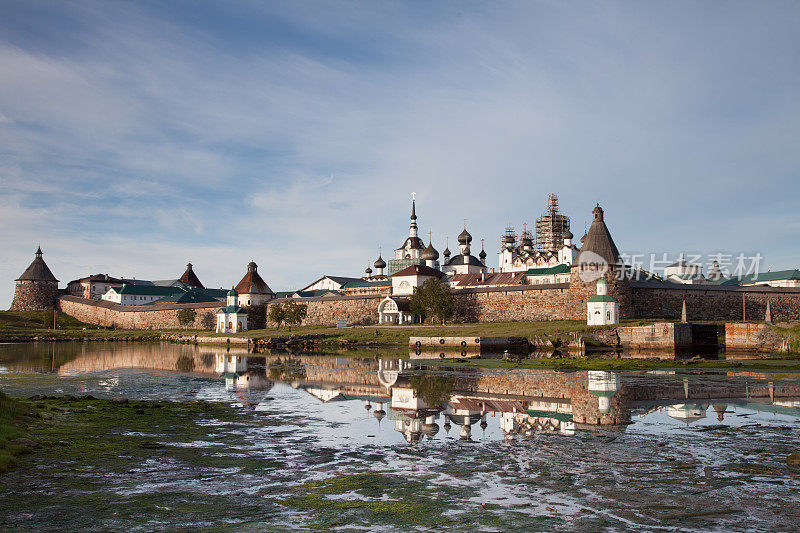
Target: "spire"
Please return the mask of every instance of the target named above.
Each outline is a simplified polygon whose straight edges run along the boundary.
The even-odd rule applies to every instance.
[[[37,252],[36,250],[35,255],[37,258],[41,258],[43,254],[40,245],[37,248]]]
[[[416,222],[417,218],[415,210],[415,194],[417,193],[412,193],[412,205],[410,230],[409,234],[411,238],[417,238],[418,234],[418,227]]]

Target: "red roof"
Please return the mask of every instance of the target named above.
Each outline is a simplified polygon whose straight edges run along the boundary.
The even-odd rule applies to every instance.
[[[200,281],[192,269],[192,264],[188,262],[186,270],[179,280],[185,285],[196,288],[204,288],[203,284]]]
[[[440,278],[444,277],[444,273],[436,269],[423,265],[412,265],[393,274],[392,277],[414,276],[414,275],[435,277]]]
[[[236,286],[235,289],[239,294],[258,294],[273,295],[275,294],[257,272],[255,263],[251,263],[248,267],[248,271],[242,279]]]

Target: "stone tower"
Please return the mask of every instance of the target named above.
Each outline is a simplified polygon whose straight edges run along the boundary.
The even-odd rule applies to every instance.
[[[43,254],[39,246],[35,254],[35,259],[25,271],[16,281],[15,293],[10,310],[17,311],[39,311],[54,308],[56,303],[58,292],[58,281],[42,258]]]

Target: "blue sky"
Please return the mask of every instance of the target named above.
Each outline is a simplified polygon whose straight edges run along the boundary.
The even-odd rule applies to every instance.
[[[39,242],[50,267],[62,282],[94,272],[154,279],[178,277],[189,260],[207,286],[228,286],[239,281],[252,258],[273,290],[296,288],[324,274],[360,275],[382,245],[386,259],[407,233],[410,192],[417,191],[420,231],[440,250],[460,232],[463,218],[476,240],[485,237],[492,267],[504,225],[530,223],[544,210],[547,192],[557,192],[578,236],[598,201],[620,250],[631,252],[762,253],[762,269],[799,267],[800,77],[800,5],[795,2],[140,2],[0,2],[0,247],[0,308],[10,305],[14,279],[27,267]]]

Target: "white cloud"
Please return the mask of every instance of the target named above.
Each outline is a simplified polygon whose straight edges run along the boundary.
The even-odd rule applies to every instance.
[[[189,259],[211,279],[225,285],[239,280],[247,261],[255,258],[273,289],[296,287],[322,273],[358,275],[383,244],[385,259],[407,232],[409,192],[418,191],[421,232],[433,231],[435,245],[442,249],[445,235],[456,236],[465,217],[476,240],[485,236],[490,257],[505,223],[531,223],[542,212],[547,192],[557,192],[576,229],[588,218],[595,201],[603,203],[620,249],[682,248],[690,238],[696,247],[753,249],[763,242],[740,222],[745,211],[754,227],[774,227],[784,239],[764,251],[784,258],[791,224],[776,224],[769,199],[776,194],[797,201],[793,186],[800,164],[796,145],[800,112],[795,96],[800,84],[789,51],[798,49],[787,16],[732,7],[708,26],[702,13],[654,6],[623,10],[612,4],[571,6],[536,3],[418,10],[410,5],[228,5],[267,25],[279,19],[287,35],[248,36],[223,33],[216,24],[187,26],[133,5],[84,4],[76,8],[89,31],[74,32],[74,49],[43,41],[38,47],[0,39],[0,214],[14,230],[0,235],[0,246],[7,250],[0,273],[0,302],[9,302],[13,279],[26,267],[36,243],[43,240],[48,260],[59,278],[107,269],[111,274],[166,278]],[[779,207],[783,221],[792,217],[794,201]]]

